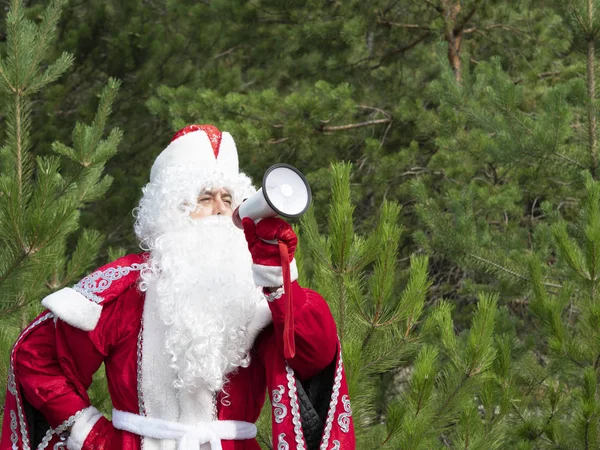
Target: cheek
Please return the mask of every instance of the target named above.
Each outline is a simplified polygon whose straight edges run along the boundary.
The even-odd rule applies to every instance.
[[[209,216],[212,212],[211,208],[209,208],[200,204],[190,213],[190,217],[193,219],[199,219],[204,218]]]

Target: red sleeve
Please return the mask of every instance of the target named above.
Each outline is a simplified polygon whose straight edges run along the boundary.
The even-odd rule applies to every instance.
[[[337,342],[337,334],[335,322],[328,306],[324,299],[316,292],[301,287],[297,282],[292,282],[292,297],[294,312],[295,357],[287,361],[289,365],[298,375],[302,379],[308,379],[324,369],[332,362],[336,354]],[[283,352],[284,307],[287,293],[284,293],[281,298],[269,302],[274,324],[277,345]]]
[[[26,340],[21,343],[15,358],[15,368],[18,381],[24,396],[30,404],[44,415],[51,427],[55,428],[80,410],[91,405],[86,391],[91,383],[91,377],[102,362],[102,356],[94,347],[86,336],[86,332],[78,330],[58,321],[56,328],[52,322],[30,334]],[[77,342],[76,347],[85,353],[86,358],[79,358],[69,351],[64,342]],[[80,364],[74,362],[81,360]]]
[[[127,447],[122,441],[122,432],[114,428],[111,422],[104,417],[103,417],[98,420],[85,439],[82,450],[116,450]],[[129,448],[135,448],[132,444]]]
[[[106,307],[96,328],[92,331],[84,331],[74,327],[59,319],[35,330],[21,343],[15,358],[15,367],[18,381],[24,396],[30,404],[44,415],[51,427],[55,428],[81,410],[91,405],[87,392],[91,384],[92,377],[104,360],[113,337],[111,314],[112,304]]]

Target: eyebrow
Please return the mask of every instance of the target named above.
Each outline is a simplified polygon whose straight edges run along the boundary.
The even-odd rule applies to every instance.
[[[201,197],[203,195],[208,195],[213,196],[220,191],[211,190],[207,190],[200,193]],[[227,197],[232,198],[232,194],[230,194],[230,193],[226,191],[222,194],[220,195],[223,197]]]

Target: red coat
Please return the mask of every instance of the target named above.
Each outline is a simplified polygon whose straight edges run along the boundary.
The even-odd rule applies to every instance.
[[[46,310],[20,336],[12,352],[0,450],[29,449],[28,426],[23,407],[23,398],[44,415],[53,430],[46,437],[50,448],[58,441],[58,435],[73,423],[79,411],[91,405],[86,391],[101,363],[105,364],[110,395],[115,409],[145,415],[144,396],[141,388],[142,320],[145,296],[137,288],[139,270],[144,266],[144,255],[128,255],[84,278],[74,289],[78,293],[68,291],[54,303],[54,313]],[[347,387],[335,325],[327,304],[319,294],[301,287],[294,281],[292,290],[295,312],[294,318],[296,357],[286,361],[283,356],[283,298],[269,303],[272,320],[258,335],[252,348],[250,365],[230,375],[226,390],[227,398],[218,397],[218,420],[240,420],[254,423],[258,419],[267,391],[271,397],[274,446],[283,449],[305,449],[300,414],[300,407],[296,393],[296,378],[308,379],[326,368],[336,358],[335,371],[329,410],[320,449],[355,449],[354,433]],[[135,434],[115,429],[107,419],[101,418],[93,427],[85,439],[83,449],[137,450],[141,448],[141,438]],[[255,439],[222,442],[223,450],[256,450],[260,448]],[[82,318],[76,305],[80,300],[77,294],[93,305],[82,304],[87,314]]]

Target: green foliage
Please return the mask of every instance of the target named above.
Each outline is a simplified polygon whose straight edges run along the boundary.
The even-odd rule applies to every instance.
[[[484,425],[473,411],[478,407],[473,398],[492,377],[492,366],[495,360],[494,330],[497,298],[485,294],[481,296],[469,331],[460,335],[456,334],[451,314],[452,308],[448,302],[439,303],[424,322],[426,294],[431,284],[428,277],[428,257],[413,255],[407,274],[402,274],[397,262],[402,230],[398,223],[401,207],[388,201],[382,206],[375,228],[366,236],[355,233],[350,186],[351,165],[337,164],[331,167],[331,197],[327,218],[329,235],[320,235],[313,210],[301,218],[301,242],[304,247],[303,261],[310,255],[312,266],[311,286],[326,298],[337,322],[352,403],[359,448],[431,448],[459,421],[467,428],[475,421],[482,429]],[[398,393],[383,376],[397,370],[409,370],[408,388]],[[493,448],[500,448],[499,424],[487,426],[499,435],[493,442],[478,436],[482,445],[487,442]]]
[[[112,259],[136,248],[131,213],[155,156],[166,146],[173,131],[191,122],[212,123],[234,135],[243,169],[257,181],[272,162],[289,162],[308,174],[316,203],[297,228],[302,241],[297,254],[302,284],[317,289],[328,300],[338,324],[346,361],[360,448],[480,448],[533,449],[598,447],[597,361],[600,350],[598,293],[600,209],[595,72],[599,1],[487,0],[296,2],[214,0],[210,2],[176,1],[91,0],[67,5],[63,0],[13,2],[0,36],[0,86],[3,144],[0,150],[0,315],[3,325],[0,346],[7,356],[9,343],[38,308],[31,303],[74,280],[102,259]],[[91,392],[95,402],[108,409],[103,377],[99,375]],[[110,77],[123,79],[122,96],[114,97],[119,84],[111,80],[98,99],[97,95]],[[269,417],[263,412],[260,428],[263,438]],[[123,136],[113,125],[127,127]]]
[[[494,363],[495,380],[490,382],[484,404],[494,405],[493,413],[511,425],[505,444],[515,448],[596,448],[598,443],[597,370],[600,352],[598,330],[598,253],[600,242],[600,187],[597,180],[597,129],[594,56],[597,33],[597,1],[558,2],[572,28],[572,47],[586,51],[587,59],[574,53],[563,76],[550,87],[527,90],[513,79],[497,58],[468,69],[459,85],[450,70],[431,86],[429,92],[441,118],[439,144],[448,151],[439,154],[438,168],[453,167],[452,172],[437,187],[424,177],[411,186],[418,201],[417,212],[425,228],[416,233],[416,240],[434,255],[459,266],[468,279],[463,292],[479,288],[499,290],[503,302],[518,313],[514,317],[515,331],[496,337],[500,359]],[[434,194],[433,188],[440,187],[443,195]],[[586,68],[583,76],[575,67]]]
[[[14,0],[7,16],[6,42],[0,63],[0,90],[3,96],[3,116],[6,121],[6,134],[0,152],[0,277],[0,314],[3,324],[0,346],[5,350],[18,333],[40,310],[39,301],[43,295],[76,281],[94,262],[103,242],[101,234],[94,230],[80,229],[80,211],[91,202],[101,198],[110,186],[111,178],[103,175],[103,167],[115,151],[122,134],[115,128],[106,139],[102,138],[119,83],[111,79],[102,93],[96,115],[91,125],[77,124],[72,134],[73,146],[69,147],[57,141],[52,146],[53,154],[45,154],[34,146],[31,135],[36,124],[32,119],[33,97],[67,71],[73,62],[72,56],[65,53],[49,62],[48,54],[55,38],[57,25],[65,1],[51,1],[41,13],[37,22],[27,19],[21,1]],[[2,373],[6,373],[6,363],[9,352],[3,351]]]

